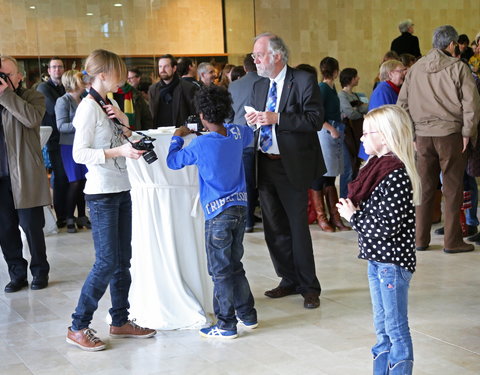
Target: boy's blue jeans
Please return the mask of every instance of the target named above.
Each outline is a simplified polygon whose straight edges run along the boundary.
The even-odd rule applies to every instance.
[[[412,273],[402,267],[394,264],[368,261],[368,275],[373,311],[374,324],[377,338],[377,343],[371,348],[374,360],[373,369],[373,375],[379,375],[395,374],[408,375],[412,374],[413,364],[413,348],[408,323],[408,291]]]
[[[217,325],[220,329],[229,330],[236,330],[237,317],[243,321],[252,322],[257,321],[256,311],[254,307],[254,299],[241,261],[244,251],[242,244],[246,222],[246,214],[247,208],[243,206],[232,206],[213,218],[205,221],[205,234],[208,269],[214,284],[214,290],[213,305],[215,314],[218,320]]]
[[[88,201],[88,206],[90,210],[90,218],[92,225],[92,233],[96,255],[95,262],[82,288],[80,296],[73,318],[72,325],[72,330],[80,330],[88,327],[97,308],[99,300],[104,294],[109,285],[110,289],[112,307],[109,311],[112,319],[112,326],[121,326],[127,322],[129,305],[128,296],[131,283],[130,266],[130,261],[132,254],[131,246],[132,222],[132,205],[129,191],[109,195],[99,199]]]

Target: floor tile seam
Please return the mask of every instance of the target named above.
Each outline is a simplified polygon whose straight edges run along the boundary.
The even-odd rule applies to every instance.
[[[461,346],[448,341],[442,339],[431,335],[424,332],[420,331],[416,329],[411,329],[411,331],[422,335],[445,344],[452,346],[465,351],[469,352],[478,356],[480,356],[480,353]]]

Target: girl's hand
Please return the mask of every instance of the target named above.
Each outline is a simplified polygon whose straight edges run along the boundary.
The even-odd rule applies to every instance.
[[[128,158],[135,159],[139,159],[145,151],[146,150],[138,150],[132,147],[133,146],[129,143],[125,143],[124,145],[118,147],[119,149],[120,155]]]
[[[340,198],[338,204],[337,202],[336,206],[340,215],[348,221],[350,221],[351,216],[355,213],[355,211],[359,210],[359,207],[354,206],[354,205],[350,199],[348,199]]]
[[[129,125],[128,117],[117,107],[110,104],[104,106],[103,107],[107,113],[108,117],[112,119],[115,118],[119,120],[122,124],[128,127]]]

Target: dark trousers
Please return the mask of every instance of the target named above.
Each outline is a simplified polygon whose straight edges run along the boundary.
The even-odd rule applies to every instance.
[[[49,265],[47,261],[45,240],[43,230],[45,223],[43,207],[36,207],[24,209],[15,209],[12,192],[11,182],[9,177],[2,177],[0,180],[0,246],[7,264],[10,277],[12,281],[24,281],[27,277],[27,261],[23,258],[21,233],[18,227],[20,225],[25,233],[29,247],[31,256],[30,270],[34,277],[44,278],[48,275],[49,269]]]
[[[259,152],[258,161],[258,187],[264,227],[265,238],[276,273],[281,278],[280,287],[293,287],[303,294],[308,293],[316,293],[320,294],[321,290],[320,284],[316,276],[312,242],[308,224],[307,208],[308,204],[308,195],[307,190],[298,190],[291,184],[285,172],[281,159],[271,160]]]
[[[65,172],[61,155],[60,147],[57,150],[49,151],[49,156],[54,176],[53,181],[53,201],[54,209],[56,214],[57,220],[65,220],[67,216],[67,195],[69,184],[68,179]]]
[[[434,195],[438,185],[439,175],[442,171],[443,187],[443,195],[445,199],[444,222],[444,245],[446,249],[457,249],[465,247],[462,237],[461,225],[459,219],[460,208],[463,202],[463,177],[466,165],[466,154],[462,152],[463,143],[461,134],[457,133],[442,137],[416,137],[417,159],[417,168],[422,184],[422,198],[421,203],[416,209],[416,246],[427,246],[430,242],[430,235]]]

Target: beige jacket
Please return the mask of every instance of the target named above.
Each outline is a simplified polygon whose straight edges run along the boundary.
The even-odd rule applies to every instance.
[[[17,209],[29,208],[51,204],[51,199],[47,176],[43,161],[40,144],[40,125],[45,112],[45,100],[42,94],[33,90],[23,90],[20,97],[8,87],[0,96],[0,104],[5,108],[2,112],[2,124],[4,130],[10,176],[15,207]]]
[[[477,129],[480,118],[480,100],[471,71],[467,65],[458,59],[448,56],[440,50],[433,49],[418,61],[409,69],[399,95],[397,104],[408,111],[413,121],[416,135],[423,136],[445,136],[455,133],[460,133],[465,137],[470,137],[472,143],[476,143]]]

